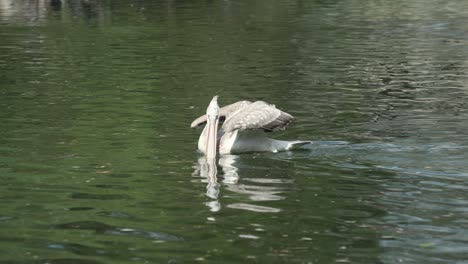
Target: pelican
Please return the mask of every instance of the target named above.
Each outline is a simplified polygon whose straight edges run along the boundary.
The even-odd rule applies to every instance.
[[[289,114],[278,109],[274,105],[261,101],[249,102],[251,101],[241,101],[219,108],[217,101],[219,96],[214,96],[209,105],[206,111],[206,115],[200,116],[191,123],[191,128],[195,128],[200,127],[206,124],[198,140],[198,150],[204,154],[207,158],[215,158],[218,152],[221,155],[233,153],[254,152],[276,152],[296,149],[304,145],[311,143],[311,141],[284,141],[271,139],[267,137],[265,132],[272,132],[279,129],[284,129],[294,118]],[[218,130],[219,121],[224,122],[219,131]]]

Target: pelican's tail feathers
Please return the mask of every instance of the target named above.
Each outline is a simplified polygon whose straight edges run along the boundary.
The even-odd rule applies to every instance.
[[[310,144],[313,142],[311,141],[292,141],[291,143],[290,141],[286,149],[289,150],[294,150],[299,148],[305,145]]]

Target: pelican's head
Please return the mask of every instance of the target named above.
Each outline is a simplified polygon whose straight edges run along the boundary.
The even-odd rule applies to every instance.
[[[205,154],[207,158],[216,158],[217,146],[217,131],[219,119],[219,111],[220,109],[217,102],[218,96],[214,96],[209,105],[206,112],[207,118],[207,127],[208,131],[207,136],[207,144]]]
[[[211,100],[206,112],[207,116],[216,117],[219,115],[219,109],[220,109],[217,102],[218,97],[217,95],[213,97],[212,100]]]

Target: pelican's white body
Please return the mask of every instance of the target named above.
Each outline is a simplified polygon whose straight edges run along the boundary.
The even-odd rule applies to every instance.
[[[218,138],[218,153],[222,155],[223,154],[253,152],[275,152],[291,150],[311,142],[305,141],[288,141],[276,140],[266,137],[264,132],[260,131],[241,131],[236,130],[225,134],[220,138]],[[205,153],[208,138],[206,125],[198,140],[198,150],[203,153]]]

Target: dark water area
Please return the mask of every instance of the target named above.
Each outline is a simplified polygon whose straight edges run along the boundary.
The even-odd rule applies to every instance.
[[[468,263],[468,105],[468,2],[435,0],[393,1],[170,1],[0,0],[0,263],[361,263]],[[221,156],[214,169],[195,151],[199,133],[189,128],[191,121],[203,113],[215,93],[221,105],[241,100],[264,100],[297,117],[288,129],[275,134],[275,138],[313,140],[312,144],[300,151]]]

